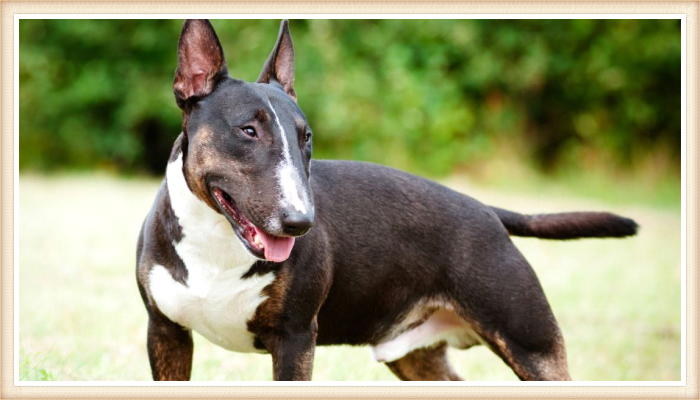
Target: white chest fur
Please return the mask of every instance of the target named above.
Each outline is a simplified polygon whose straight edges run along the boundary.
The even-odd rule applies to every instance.
[[[243,246],[225,217],[217,213],[191,193],[186,184],[182,171],[182,155],[169,164],[166,175],[171,204],[182,228],[183,238],[173,246],[188,270],[187,286],[177,282],[163,266],[155,264],[150,274],[149,284],[152,296],[160,310],[171,320],[196,331],[214,343],[229,350],[243,352],[259,351],[253,347],[253,336],[247,329],[247,323],[253,316],[257,307],[266,299],[260,292],[274,280],[274,274],[257,275],[242,279],[242,275],[247,272],[256,260]]]

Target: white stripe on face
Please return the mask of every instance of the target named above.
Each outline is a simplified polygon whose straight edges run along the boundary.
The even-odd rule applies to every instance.
[[[302,190],[303,201],[299,193],[299,189],[301,180],[296,170],[293,166],[289,149],[289,144],[286,137],[286,133],[280,122],[278,117],[268,98],[268,104],[273,114],[276,124],[279,129],[283,143],[283,160],[277,168],[277,175],[280,186],[282,190],[282,198],[281,202],[283,206],[290,204],[298,211],[306,215],[308,201],[306,193]]]

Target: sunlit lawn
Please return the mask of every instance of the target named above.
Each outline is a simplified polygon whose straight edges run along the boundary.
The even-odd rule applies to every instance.
[[[140,226],[156,192],[158,181],[95,175],[45,177],[26,175],[20,176],[19,231],[19,350],[20,380],[134,381],[151,379],[145,346],[147,317],[135,283],[135,243]],[[577,380],[680,380],[681,366],[681,206],[654,207],[606,202],[564,195],[545,198],[535,191],[519,193],[475,187],[462,179],[450,179],[449,184],[485,202],[526,213],[585,209],[614,211],[636,219],[642,227],[639,236],[624,240],[590,240],[561,242],[517,238],[515,242],[535,268],[565,335],[572,377]],[[193,380],[268,380],[272,377],[270,356],[229,353],[196,335]],[[371,360],[369,348],[342,346],[316,350],[314,380],[397,380],[384,366]],[[517,380],[513,373],[493,354],[482,346],[465,351],[450,351],[452,363],[465,379],[484,381]]]

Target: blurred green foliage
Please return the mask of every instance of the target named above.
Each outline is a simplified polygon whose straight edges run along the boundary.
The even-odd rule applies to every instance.
[[[681,118],[681,33],[679,20],[294,20],[290,23],[296,51],[296,92],[313,129],[316,158],[347,158],[373,161],[431,175],[440,175],[503,158],[529,163],[544,171],[599,166],[625,170],[649,161],[677,173],[680,164]],[[20,139],[20,168],[46,171],[95,168],[162,173],[173,139],[180,133],[180,114],[171,92],[181,20],[83,20],[21,20],[19,25]],[[279,20],[214,20],[233,77],[254,80],[275,41]]]

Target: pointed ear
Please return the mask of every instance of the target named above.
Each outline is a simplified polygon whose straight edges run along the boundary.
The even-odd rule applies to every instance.
[[[264,65],[260,75],[256,81],[260,83],[268,83],[275,81],[281,84],[285,92],[296,101],[296,94],[293,88],[294,74],[294,52],[292,40],[289,30],[288,20],[282,20],[277,41],[270,55]]]
[[[211,93],[219,81],[228,74],[221,44],[209,20],[186,20],[183,25],[178,46],[178,64],[173,85],[176,101],[181,108],[188,99],[195,97],[202,97]]]

